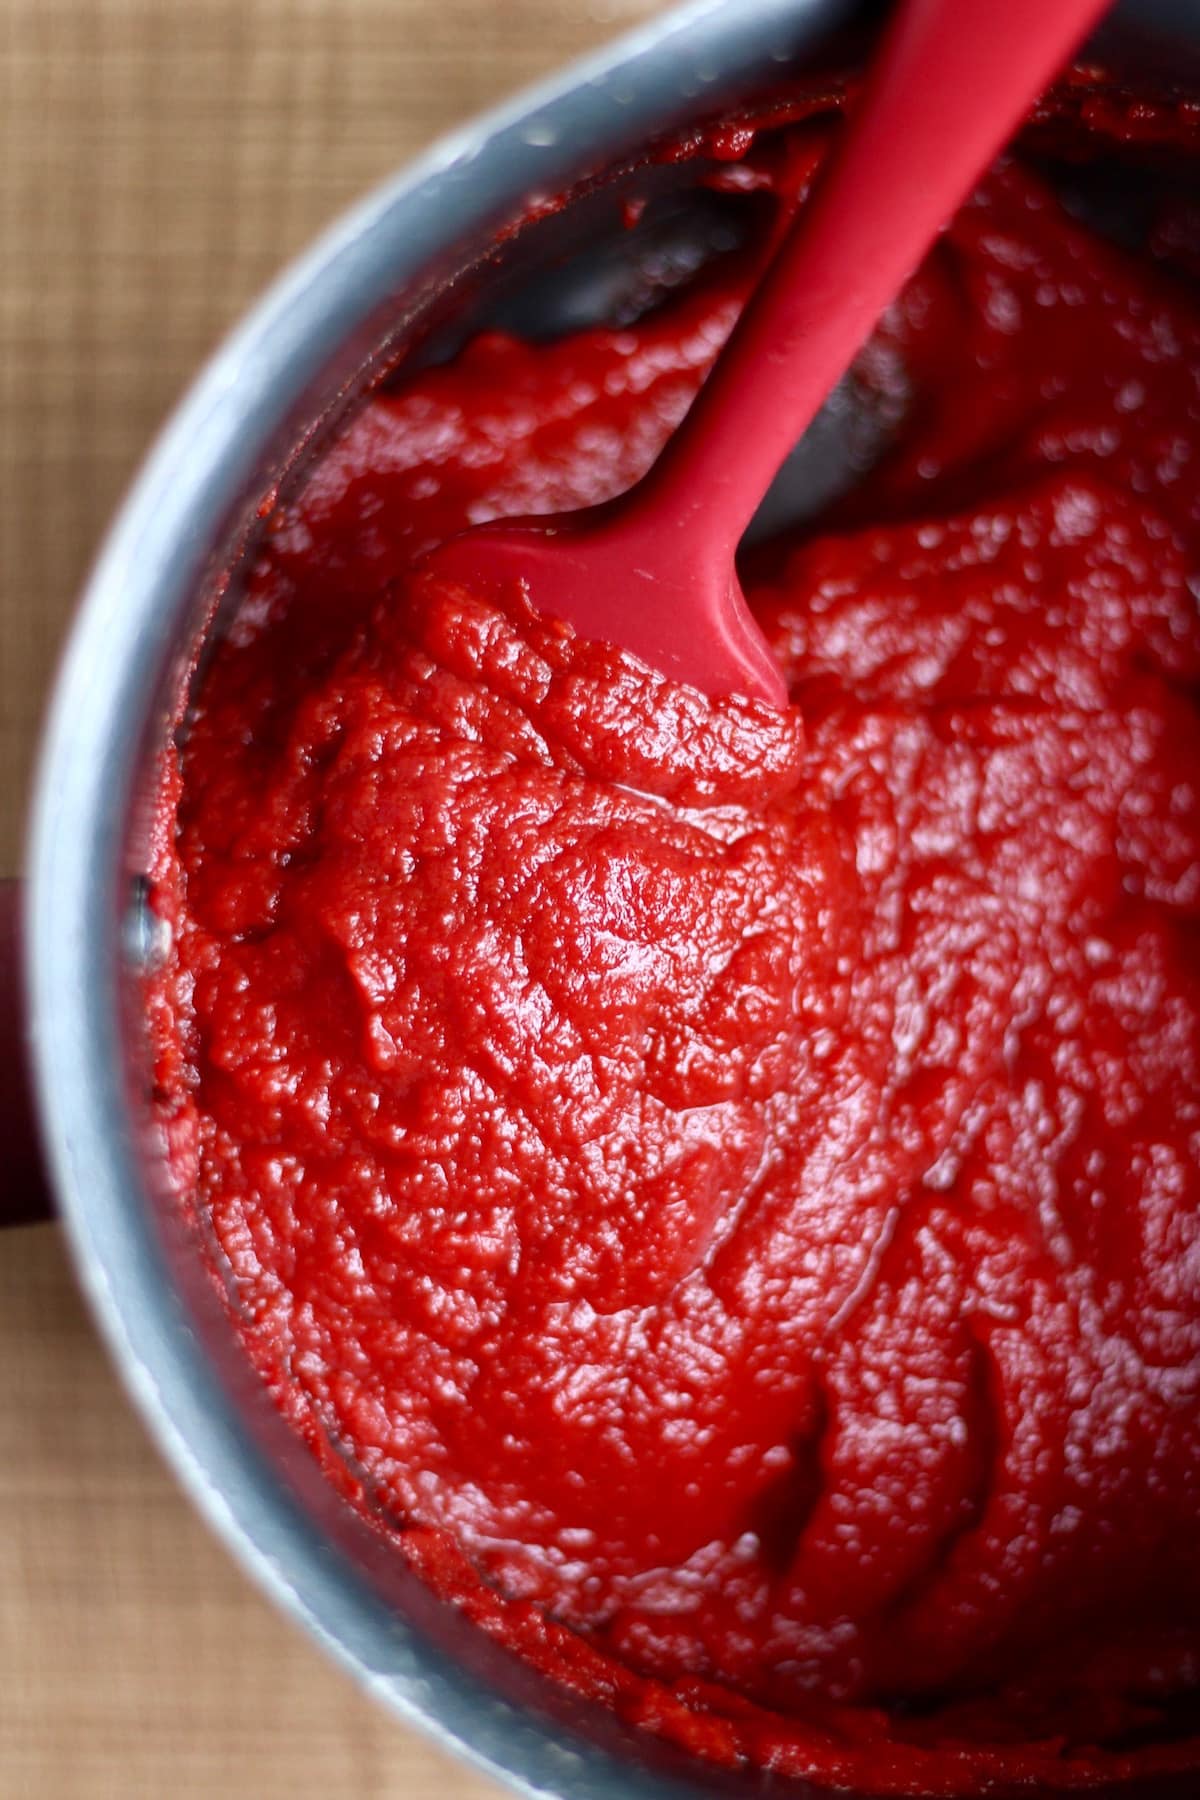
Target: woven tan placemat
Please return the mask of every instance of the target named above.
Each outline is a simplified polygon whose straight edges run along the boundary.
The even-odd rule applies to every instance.
[[[157,425],[209,347],[283,261],[348,200],[454,122],[655,10],[663,0],[0,0],[0,874],[18,868],[27,783],[46,687],[77,589],[107,517]],[[0,1800],[186,1800],[192,1796],[438,1796],[440,1800],[483,1800],[493,1785],[448,1762],[374,1708],[253,1590],[181,1499],[119,1391],[77,1296],[55,1228],[39,1227],[0,1235]]]

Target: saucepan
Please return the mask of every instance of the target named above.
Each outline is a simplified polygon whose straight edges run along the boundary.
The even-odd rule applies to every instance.
[[[257,1581],[387,1706],[521,1792],[581,1800],[648,1800],[701,1792],[806,1794],[806,1787],[704,1768],[556,1689],[431,1595],[349,1508],[284,1424],[242,1356],[183,1218],[164,1193],[146,1131],[137,1011],[138,977],[159,951],[142,875],[153,771],[183,681],[236,602],[240,569],[252,555],[264,497],[286,488],[360,397],[406,354],[439,355],[483,320],[550,332],[612,310],[642,239],[602,242],[588,196],[608,182],[644,183],[658,272],[737,247],[737,210],[676,193],[668,165],[640,171],[629,160],[646,141],[860,56],[883,9],[842,0],[695,0],[449,138],[343,218],[262,300],[205,369],[151,453],[97,559],[61,668],[42,747],[22,915],[24,983],[15,979],[16,890],[3,893],[0,1001],[11,1041],[0,1110],[5,1165],[3,1213],[28,1216],[52,1193],[95,1315],[132,1396],[188,1493]],[[1129,3],[1110,17],[1095,48],[1117,70],[1156,69],[1200,96],[1200,8]],[[794,497],[811,498],[859,427],[832,412],[819,429],[833,435],[791,475]],[[578,190],[582,198],[547,218],[533,201]],[[37,1144],[27,1124],[30,1097],[41,1127]]]

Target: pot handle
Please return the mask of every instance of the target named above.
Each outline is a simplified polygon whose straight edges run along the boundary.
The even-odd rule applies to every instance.
[[[21,884],[13,879],[0,880],[0,1227],[50,1219],[54,1211],[36,1124],[30,1077],[20,950],[21,924]]]

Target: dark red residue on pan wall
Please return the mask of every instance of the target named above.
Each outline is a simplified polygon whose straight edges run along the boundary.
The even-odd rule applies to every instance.
[[[706,280],[634,326],[533,347],[494,334],[369,404],[270,526],[240,614],[202,681],[182,756],[165,781],[155,898],[175,941],[151,1009],[172,1170],[211,1221],[246,1350],[328,1468],[437,1588],[554,1677],[702,1756],[889,1791],[955,1795],[1091,1785],[1141,1770],[1200,1767],[1193,1730],[1200,1679],[1200,793],[1200,313],[1182,278],[1200,241],[1186,205],[1165,209],[1136,257],[1092,237],[1026,165],[996,169],[898,301],[859,370],[903,417],[890,454],[822,528],[756,553],[751,597],[790,682],[792,710],[706,700],[547,620],[409,577],[413,555],[472,520],[595,502],[632,482],[680,417],[736,313],[747,273]],[[802,189],[826,127],[722,138],[732,185]],[[1080,111],[1111,140],[1185,144],[1195,121],[1094,92],[1042,128],[1095,150]]]

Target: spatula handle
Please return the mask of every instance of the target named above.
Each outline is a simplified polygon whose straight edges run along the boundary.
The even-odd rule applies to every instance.
[[[699,537],[712,557],[730,557],[775,474],[904,282],[1028,109],[1101,14],[1108,0],[902,0],[816,190],[780,246],[686,418],[645,483],[643,501]]]

